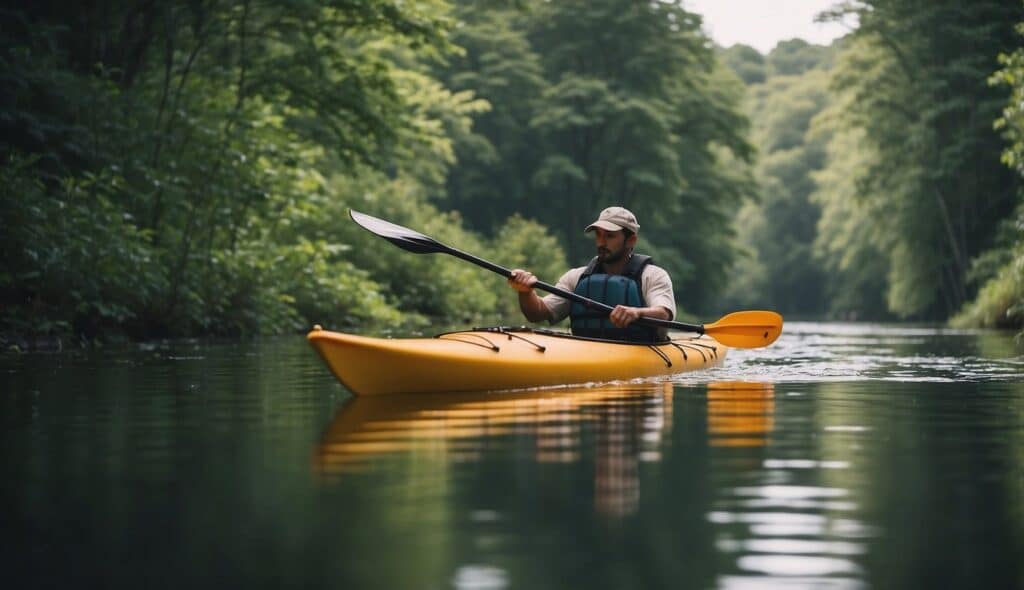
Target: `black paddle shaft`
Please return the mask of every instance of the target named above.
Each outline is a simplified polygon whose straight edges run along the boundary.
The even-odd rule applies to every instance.
[[[417,254],[445,253],[475,264],[508,278],[514,275],[511,270],[442,243],[431,237],[402,226],[350,209],[350,217],[359,225],[368,231],[387,240],[400,248]],[[533,286],[547,292],[605,313],[610,313],[615,309],[608,305],[568,291],[538,280]],[[641,316],[636,322],[648,326],[670,328],[701,334],[706,333],[703,325],[684,323]]]

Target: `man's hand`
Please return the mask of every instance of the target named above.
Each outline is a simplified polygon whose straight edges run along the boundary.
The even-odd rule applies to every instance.
[[[534,291],[533,287],[539,280],[531,273],[521,269],[514,269],[508,280],[509,286],[517,292],[520,307],[525,317],[532,322],[552,319],[551,311],[544,302]]]
[[[671,319],[672,315],[668,309],[662,306],[648,307],[641,308],[617,305],[609,315],[610,322],[617,327],[623,328],[628,326],[642,317],[657,319],[667,320]]]
[[[533,286],[538,280],[531,272],[520,269],[512,269],[512,275],[508,280],[509,286],[520,293],[528,293],[533,290]]]
[[[609,319],[616,327],[625,328],[642,316],[641,308],[617,305],[609,315]]]

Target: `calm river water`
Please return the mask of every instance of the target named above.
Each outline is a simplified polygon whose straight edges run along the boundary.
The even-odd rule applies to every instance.
[[[310,587],[403,589],[812,587],[817,588],[1024,588],[1024,357],[1010,335],[874,325],[790,323],[774,347],[731,353],[722,367],[665,382],[504,394],[352,399],[300,337],[231,344],[174,342],[113,353],[0,355],[0,532],[4,578],[19,587]]]

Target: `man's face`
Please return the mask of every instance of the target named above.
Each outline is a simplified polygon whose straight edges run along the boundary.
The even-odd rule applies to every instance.
[[[625,258],[632,244],[628,244],[623,231],[608,231],[601,228],[594,228],[595,246],[596,244],[598,259],[603,263],[615,263]]]

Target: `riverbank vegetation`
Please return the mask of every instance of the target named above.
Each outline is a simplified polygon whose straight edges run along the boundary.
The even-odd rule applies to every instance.
[[[771,305],[785,311],[843,318],[945,320],[974,300],[980,286],[992,278],[1013,245],[1005,227],[1020,199],[1020,174],[1001,163],[1005,130],[993,127],[1010,98],[1007,84],[993,85],[988,80],[1000,66],[998,58],[1022,45],[1013,25],[1022,18],[1021,4],[1012,2],[930,2],[861,2],[841,5],[823,17],[860,23],[852,33],[826,49],[799,43],[781,44],[765,59],[763,79],[751,81],[749,113],[755,124],[755,143],[761,150],[757,169],[762,201],[747,208],[740,219],[741,234],[756,256],[746,262],[746,283],[737,283],[731,294],[734,305],[753,305],[758,294],[767,294]],[[731,48],[724,57],[738,72],[751,71],[758,55],[742,60],[739,48]],[[801,64],[803,70],[786,69],[773,63],[792,54],[785,62]],[[999,325],[1020,325],[1002,310],[987,312],[1005,318]]]
[[[508,266],[528,267],[552,283],[567,266],[586,263],[592,246],[581,230],[606,204],[626,204],[642,223],[641,247],[674,275],[681,309],[706,314],[753,306],[813,317],[943,320],[956,316],[958,324],[1019,327],[1024,319],[1024,262],[1020,197],[1024,137],[1022,37],[1013,27],[1024,19],[1019,1],[846,2],[822,16],[857,24],[849,35],[826,47],[788,40],[765,56],[748,47],[714,48],[698,17],[676,2],[445,0],[351,2],[335,0],[149,2],[122,0],[92,4],[44,2],[6,11],[0,38],[4,99],[0,103],[0,255],[0,334],[15,335],[131,336],[238,335],[302,331],[314,323],[346,329],[369,324],[423,326],[439,317],[455,323],[523,322],[499,277],[447,257],[409,255],[375,239],[348,220],[349,207],[383,217]]]

